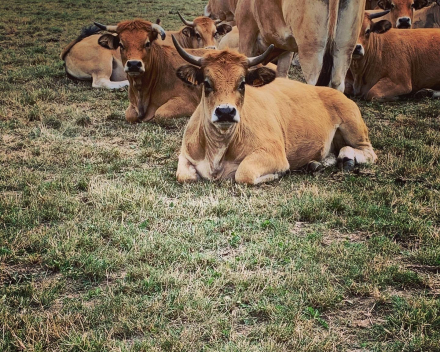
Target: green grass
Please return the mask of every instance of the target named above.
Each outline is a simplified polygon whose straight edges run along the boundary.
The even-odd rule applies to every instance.
[[[126,89],[114,92],[92,89],[90,82],[73,82],[67,79],[58,57],[63,47],[93,20],[109,24],[139,16],[153,21],[159,16],[166,30],[181,26],[174,12],[179,9],[190,19],[202,13],[205,1],[42,1],[0,2],[0,311],[0,351],[430,351],[440,351],[440,207],[440,100],[428,100],[381,104],[358,101],[379,159],[377,165],[359,168],[347,174],[332,168],[315,175],[295,171],[273,184],[250,188],[228,182],[179,185],[175,179],[177,156],[186,119],[153,124],[128,125],[123,118],[128,102]],[[301,79],[298,69],[291,71],[292,77]]]

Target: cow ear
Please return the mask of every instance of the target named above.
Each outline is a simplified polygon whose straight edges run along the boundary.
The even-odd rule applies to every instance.
[[[204,77],[202,69],[194,66],[192,65],[184,65],[186,66],[181,66],[177,71],[177,77],[183,81],[184,82],[188,84],[196,86],[201,84],[204,80]]]
[[[391,1],[389,0],[379,0],[377,4],[377,6],[384,10],[391,10]]]
[[[386,32],[392,28],[392,25],[390,21],[386,20],[382,20],[372,24],[370,28],[370,31],[374,33],[381,34],[385,33]]]
[[[232,30],[232,26],[231,26],[227,24],[221,24],[216,27],[216,28],[219,35],[224,35],[228,33]]]
[[[186,37],[190,37],[194,35],[194,33],[195,33],[193,28],[188,26],[184,28],[183,27],[182,32]]]
[[[117,49],[119,45],[119,37],[111,34],[103,34],[98,40],[98,44],[103,47],[108,49],[113,50]]]
[[[414,3],[413,8],[416,10],[418,10],[429,5],[429,1],[427,0],[415,0]]]
[[[276,72],[266,67],[258,67],[260,68],[250,69],[248,72],[245,79],[246,83],[247,84],[255,87],[259,87],[267,84],[272,82],[276,77]]]

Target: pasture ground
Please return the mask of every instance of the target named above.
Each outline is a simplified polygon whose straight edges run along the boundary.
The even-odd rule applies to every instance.
[[[0,351],[408,351],[440,351],[440,164],[440,101],[427,100],[382,104],[359,102],[379,158],[376,165],[345,173],[332,168],[315,175],[295,171],[274,183],[254,188],[226,182],[180,186],[175,179],[177,156],[186,118],[155,124],[128,125],[124,119],[128,91],[93,90],[89,82],[73,82],[66,78],[59,51],[93,20],[109,24],[139,16],[153,21],[159,16],[165,29],[176,29],[181,25],[174,11],[179,10],[190,19],[202,13],[206,1],[178,0],[120,1],[51,0],[20,0],[0,2]]]

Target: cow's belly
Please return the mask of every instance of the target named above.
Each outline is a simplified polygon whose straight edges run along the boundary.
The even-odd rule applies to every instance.
[[[92,79],[90,72],[91,71],[86,68],[85,70],[83,65],[79,62],[76,61],[78,60],[73,60],[67,55],[65,61],[66,69],[67,73],[79,80],[88,80]]]
[[[306,165],[311,161],[321,161],[327,157],[333,150],[333,141],[338,125],[336,125],[327,131],[320,131],[320,133],[316,133],[300,136],[293,141],[286,147],[287,157],[291,171],[302,167]]]

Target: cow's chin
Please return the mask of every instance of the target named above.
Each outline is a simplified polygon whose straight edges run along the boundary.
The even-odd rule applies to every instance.
[[[364,55],[362,54],[353,54],[352,56],[352,60],[359,60],[363,59]]]
[[[144,72],[126,72],[129,77],[137,77],[141,76]]]
[[[216,129],[222,133],[227,133],[231,131],[237,124],[237,122],[215,122],[211,123],[216,127]]]

